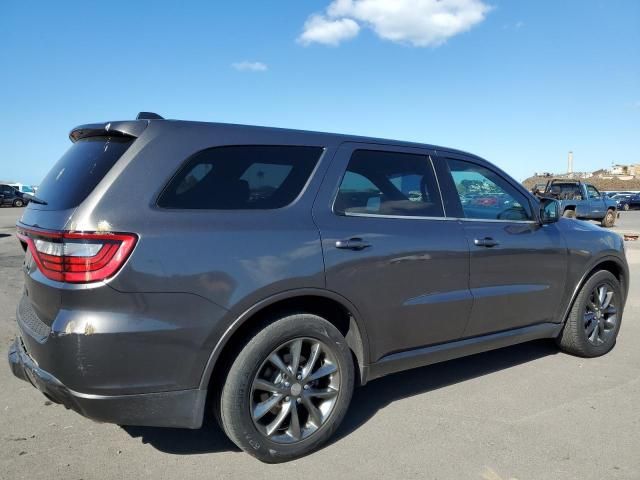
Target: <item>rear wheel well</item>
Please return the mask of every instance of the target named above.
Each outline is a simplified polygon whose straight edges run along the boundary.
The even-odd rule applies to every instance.
[[[326,297],[311,295],[306,295],[281,300],[266,306],[254,313],[244,321],[226,342],[215,363],[209,383],[209,391],[218,392],[226,377],[226,373],[239,352],[249,340],[253,336],[269,322],[275,319],[294,313],[307,313],[317,315],[325,319],[334,325],[346,339],[352,353],[356,374],[356,384],[360,383],[363,367],[365,363],[363,339],[352,313],[338,301]]]

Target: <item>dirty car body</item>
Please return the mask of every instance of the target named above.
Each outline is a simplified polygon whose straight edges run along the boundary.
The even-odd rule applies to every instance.
[[[285,310],[308,311],[330,317],[333,311],[345,314],[348,321],[339,325],[354,356],[360,384],[389,373],[537,338],[557,337],[580,287],[596,267],[612,271],[627,291],[628,270],[621,237],[597,227],[564,219],[551,223],[542,222],[538,201],[501,170],[472,154],[428,145],[359,137],[259,127],[179,121],[141,119],[81,126],[71,131],[73,146],[37,191],[48,205],[30,203],[17,227],[24,250],[24,294],[16,310],[20,333],[8,356],[14,375],[30,382],[51,399],[95,420],[125,424],[196,428],[202,425],[207,396],[218,394],[216,380],[248,328],[266,315]],[[296,158],[312,158],[296,198],[279,201],[265,188],[252,189],[246,202],[274,202],[267,208],[179,208],[163,205],[164,194],[184,167],[204,151],[219,156],[219,149],[254,148],[296,149]],[[336,193],[354,156],[376,154],[362,159],[353,175],[366,169],[367,160],[383,163],[389,154],[421,158],[435,181],[430,186],[433,196],[427,204],[423,185],[407,176],[406,195],[380,214],[385,194],[365,198],[349,191],[343,197]],[[492,203],[463,206],[451,173],[457,167],[462,179],[472,178],[463,168],[486,172],[519,200],[492,193]],[[81,159],[106,151],[114,154],[103,166],[99,159],[89,174]],[[56,197],[60,181],[84,184],[84,191]],[[425,203],[417,215],[397,215],[398,209],[413,208],[417,198]],[[503,218],[486,219],[468,218],[484,208]],[[270,174],[257,173],[257,179],[268,184]],[[74,169],[70,179],[64,180],[64,169]],[[239,160],[249,154],[240,150]]]

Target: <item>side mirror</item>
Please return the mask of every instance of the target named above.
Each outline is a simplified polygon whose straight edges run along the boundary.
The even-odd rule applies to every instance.
[[[540,210],[540,220],[542,224],[547,224],[554,223],[558,221],[560,217],[560,213],[559,202],[553,199],[547,198],[540,198],[540,204],[539,202]]]

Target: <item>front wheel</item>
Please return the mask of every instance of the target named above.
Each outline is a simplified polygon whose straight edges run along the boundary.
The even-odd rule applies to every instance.
[[[24,205],[24,201],[20,199],[16,199],[15,201],[14,199],[13,206],[16,207],[23,207]]]
[[[354,366],[350,351],[340,331],[325,319],[311,314],[294,314],[277,319],[256,334],[239,353],[229,370],[220,399],[220,419],[225,432],[236,445],[264,462],[277,463],[297,458],[311,452],[325,442],[335,431],[346,413],[352,394],[354,382]]]
[[[622,291],[620,283],[612,273],[603,270],[597,272],[586,281],[576,298],[561,334],[556,341],[562,350],[575,355],[586,357],[595,357],[607,353],[615,344],[620,327],[623,309]]]
[[[615,220],[615,212],[612,210],[608,210],[605,216],[602,220],[601,224],[603,227],[610,228],[614,226]]]
[[[568,209],[563,212],[563,216],[566,218],[576,218],[576,214],[575,210]]]
[[[628,211],[630,208],[629,204],[624,204],[623,206],[623,210],[626,211]]]

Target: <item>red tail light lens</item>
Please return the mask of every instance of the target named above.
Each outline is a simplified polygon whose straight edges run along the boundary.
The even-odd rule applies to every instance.
[[[104,280],[114,275],[123,265],[131,253],[137,241],[137,235],[129,233],[56,232],[26,229],[18,227],[18,237],[26,243],[39,269],[47,278],[58,281],[73,283],[88,283]]]

